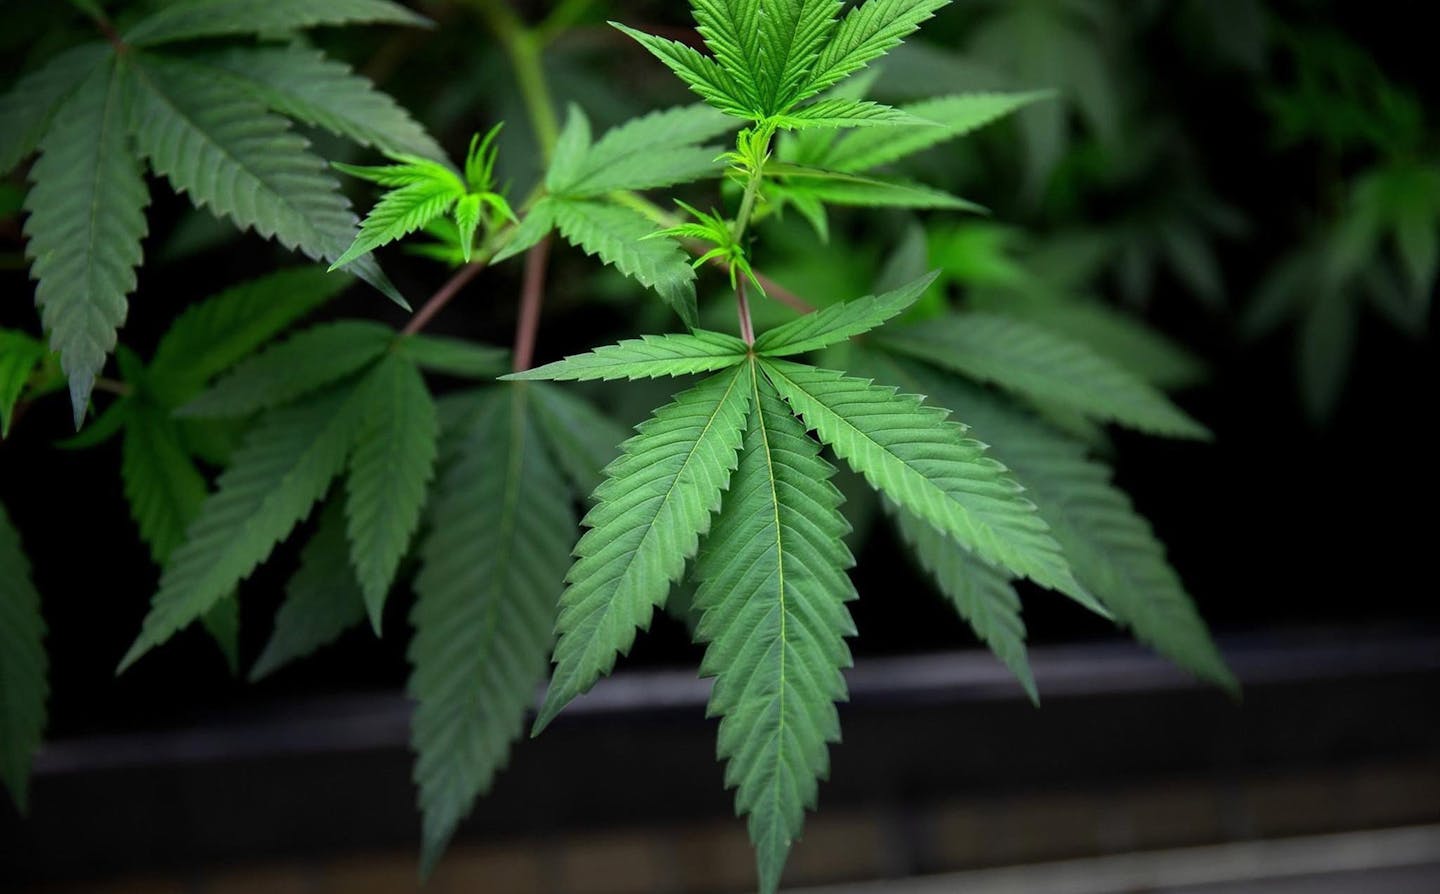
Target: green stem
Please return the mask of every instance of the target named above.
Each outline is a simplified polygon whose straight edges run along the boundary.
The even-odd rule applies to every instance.
[[[748,179],[741,205],[734,224],[733,239],[736,243],[740,242],[746,231],[750,222],[758,196],[763,177],[762,173],[758,171],[753,171]]]
[[[525,26],[508,6],[500,0],[478,0],[478,9],[510,59],[533,130],[540,145],[543,159],[548,165],[559,134],[559,124],[550,90],[543,71],[542,54],[544,41],[538,32]]]
[[[544,45],[549,43],[557,36],[575,25],[590,9],[594,4],[594,0],[563,0],[535,29],[535,35],[540,44]]]

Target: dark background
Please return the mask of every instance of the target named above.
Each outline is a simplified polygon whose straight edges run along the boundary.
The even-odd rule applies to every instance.
[[[1356,359],[1338,411],[1324,424],[1308,419],[1296,395],[1292,331],[1257,341],[1241,338],[1235,314],[1166,295],[1179,286],[1162,278],[1146,315],[1206,360],[1212,375],[1177,400],[1217,434],[1213,445],[1115,435],[1117,478],[1168,545],[1175,565],[1222,643],[1257,643],[1315,630],[1333,639],[1440,631],[1433,575],[1437,468],[1433,436],[1434,320],[1421,340],[1399,333],[1372,315],[1362,315]],[[233,679],[210,640],[190,630],[117,679],[112,670],[139,627],[158,577],[127,513],[120,482],[118,441],[84,453],[56,449],[53,442],[69,434],[69,406],[58,396],[31,407],[0,450],[0,497],[23,535],[50,628],[52,740],[190,727],[262,714],[271,708],[333,695],[396,693],[406,674],[402,636],[375,642],[365,630],[257,686]],[[1269,265],[1299,238],[1314,191],[1316,158],[1304,148],[1278,149],[1256,96],[1256,76],[1198,67],[1170,29],[1156,25],[1137,55],[1153,103],[1178,113],[1210,187],[1250,218],[1247,236],[1217,243],[1231,309],[1243,307]],[[881,529],[858,553],[857,665],[876,657],[973,647],[971,636]],[[145,355],[184,304],[272,268],[283,255],[251,235],[172,264],[153,261],[189,206],[153,182],[147,259],[121,340]],[[1414,3],[1274,3],[1283,18],[1333,27],[1369,50],[1391,78],[1417,92],[1428,109],[1438,100],[1430,29],[1417,27]],[[632,314],[614,303],[580,307],[561,297],[546,310],[539,346],[539,361],[634,332]],[[492,271],[441,319],[436,330],[507,344],[514,326],[515,273]],[[1058,597],[1027,591],[1026,618],[1036,645],[1085,644],[1120,636]],[[287,545],[242,590],[242,657],[253,660],[267,635],[296,551]],[[661,617],[622,668],[693,667],[699,654],[677,622]],[[474,21],[446,12],[447,28],[469,29],[466,41],[442,29],[432,57],[483,70],[495,54]],[[1401,714],[1425,751],[1437,718],[1424,686],[1405,677],[1392,705],[1371,708]],[[36,330],[25,269],[9,263],[0,275],[0,325]],[[448,69],[425,70],[412,58],[396,66],[385,84],[425,118],[426,95]],[[437,287],[446,274],[433,264],[391,252],[386,268],[412,299]],[[1272,716],[1304,717],[1337,700],[1369,698],[1320,686],[1288,692]],[[387,803],[408,784],[403,760],[389,759],[356,769],[357,785],[373,785]],[[400,321],[397,311],[376,295],[356,288],[324,313]],[[561,250],[554,259],[552,293],[573,295],[591,267],[577,252]],[[1159,698],[1117,712],[1097,750],[1164,709]],[[1220,696],[1184,695],[1192,723],[1236,723]],[[584,719],[559,732],[559,743],[530,745],[555,767],[583,745]],[[1046,214],[1017,210],[997,183],[966,194],[1043,230]],[[683,22],[676,3],[620,3],[630,20]],[[335,38],[338,50],[355,62],[383,43],[383,35]],[[605,58],[628,78],[649,61],[617,44]],[[439,133],[453,153],[464,149],[473,116]],[[941,43],[964,29],[963,15],[947,16],[925,35]],[[0,248],[11,258],[22,249],[17,223],[0,222]],[[402,630],[409,599],[401,588],[389,604],[387,628]],[[655,810],[684,814],[689,803],[663,798],[664,784],[652,778]],[[547,773],[539,755],[522,765],[532,783]],[[706,811],[724,807],[718,785],[706,797]],[[501,788],[510,805],[535,794]],[[883,746],[862,722],[855,738]],[[1033,745],[998,744],[1017,751],[1012,770]],[[18,71],[26,57],[17,50],[3,67]],[[708,735],[697,714],[682,726]],[[399,815],[391,826],[413,827],[411,816]]]

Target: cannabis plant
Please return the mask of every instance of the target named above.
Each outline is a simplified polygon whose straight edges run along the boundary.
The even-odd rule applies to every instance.
[[[873,99],[876,65],[949,0],[692,0],[697,46],[614,23],[704,101],[640,116],[598,133],[584,107],[556,115],[540,49],[586,10],[570,2],[533,27],[496,0],[472,4],[513,65],[545,168],[535,184],[501,182],[499,124],[473,136],[459,165],[394,101],[299,38],[317,25],[426,23],[385,0],[182,0],[118,25],[86,2],[104,39],[61,52],[4,97],[0,163],[8,171],[33,151],[25,229],[44,339],[5,331],[0,356],[0,408],[7,431],[18,411],[66,382],[78,423],[98,389],[110,402],[66,447],[80,450],[120,436],[125,498],[162,577],[121,671],[199,621],[238,668],[238,605],[247,578],[299,529],[308,535],[267,644],[248,673],[257,680],[365,623],[381,637],[386,604],[414,566],[409,690],[426,871],[503,766],[548,675],[535,735],[614,668],[680,585],[695,583],[691,611],[717,726],[717,754],[757,852],[760,889],[774,891],[841,736],[854,564],[837,463],[860,477],[945,598],[1036,701],[1020,610],[1021,580],[1055,592],[1116,623],[1205,680],[1236,686],[1158,542],[1096,454],[1110,423],[1173,439],[1209,436],[1115,345],[1144,346],[1161,366],[1170,346],[1112,310],[1083,326],[978,292],[960,303],[952,233],[980,206],[906,174],[908,160],[1020,110],[1056,101],[1045,90],[955,93],[892,105]],[[325,264],[270,272],[185,308],[149,355],[117,343],[146,235],[147,168],[197,204]],[[571,246],[663,301],[679,325],[535,367],[550,256],[558,242]],[[45,663],[40,605],[14,527],[0,518],[0,769],[19,803],[44,721]],[[814,251],[843,238],[841,222],[899,212],[931,223],[905,237],[876,283],[846,282],[844,293],[797,295],[764,270],[764,242],[794,214],[810,224]],[[454,272],[401,331],[361,318],[303,322],[358,275],[399,301],[373,253],[402,240]],[[523,284],[514,350],[424,331],[484,271],[523,257]],[[550,382],[681,379],[677,393],[630,434],[587,398]],[[382,191],[358,229],[337,181],[290,120],[330,131],[386,157],[388,163],[332,167]],[[116,378],[99,376],[113,352]]]

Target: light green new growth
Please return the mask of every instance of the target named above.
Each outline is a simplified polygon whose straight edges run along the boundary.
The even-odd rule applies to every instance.
[[[429,513],[429,534],[421,548],[422,568],[415,584],[418,597],[411,619],[416,631],[408,653],[413,669],[407,690],[416,703],[410,738],[416,755],[414,774],[424,819],[422,873],[433,869],[455,829],[507,761],[511,744],[521,736],[535,688],[544,679],[557,599],[562,590],[575,521],[570,492],[549,459],[527,407],[530,385],[515,385],[489,392],[477,418],[464,430]]]
[[[747,357],[747,347],[743,341],[733,336],[696,328],[691,334],[648,335],[599,348],[585,354],[577,355],[524,372],[503,376],[505,380],[581,381],[672,377],[723,370],[741,363]]]
[[[1153,434],[1206,439],[1210,434],[1160,392],[1087,347],[1022,320],[994,314],[967,313],[927,321],[922,325],[887,333],[880,338],[886,347],[1041,401],[1054,402],[1100,421],[1115,422]]]
[[[46,702],[49,691],[47,680],[48,664],[43,644],[46,628],[41,612],[40,598],[30,578],[30,569],[18,536],[4,509],[0,505],[0,782],[6,786],[21,814],[28,809],[28,782],[32,758],[39,747],[46,720]]]
[[[624,453],[606,469],[607,479],[595,492],[596,504],[584,519],[587,530],[574,551],[578,558],[568,574],[556,627],[559,637],[553,658],[555,669],[534,730],[542,730],[563,707],[611,671],[618,656],[629,652],[638,629],[647,629],[654,609],[662,606],[671,585],[679,579],[718,507],[736,461],[750,401],[746,368],[742,367],[707,379],[655,413],[624,446]]]
[[[493,191],[493,174],[498,150],[494,144],[502,126],[497,125],[484,136],[473,136],[461,176],[446,164],[415,155],[388,153],[396,165],[370,167],[336,163],[334,167],[361,179],[391,188],[365,218],[353,243],[331,266],[332,271],[351,264],[383,246],[425,228],[452,211],[463,262],[470,263],[477,232],[483,226],[487,234],[504,221],[518,221],[504,196]]]
[[[819,457],[819,448],[751,361],[742,371],[751,394],[749,422],[740,460],[721,511],[701,553],[696,572],[701,583],[693,607],[702,612],[695,638],[709,643],[700,674],[716,677],[708,713],[721,717],[716,754],[727,762],[726,785],[736,788],[736,812],[748,814],[750,836],[757,849],[761,890],[775,890],[791,844],[799,837],[806,809],[816,807],[818,781],[829,774],[828,745],[841,739],[835,702],[846,699],[846,687],[839,670],[852,664],[844,639],[856,632],[844,603],[857,597],[845,571],[854,563],[843,539],[850,527],[838,511],[843,497],[829,480],[835,470]]]
[[[368,615],[364,598],[351,565],[344,515],[336,502],[322,513],[316,532],[301,553],[299,567],[287,584],[285,599],[276,614],[273,633],[250,671],[249,680],[255,682],[333,642],[348,630],[362,623]]]

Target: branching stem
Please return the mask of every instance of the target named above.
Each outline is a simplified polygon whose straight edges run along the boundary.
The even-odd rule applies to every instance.
[[[755,334],[747,294],[747,279],[742,276],[736,278],[736,295],[741,337],[746,344],[753,346],[755,342]]]
[[[423,330],[439,312],[445,308],[487,265],[489,258],[480,258],[464,266],[458,271],[430,298],[412,318],[403,330],[403,335],[413,335]]]
[[[524,372],[532,367],[544,295],[548,258],[552,237],[547,236],[528,251],[526,255],[522,295],[513,356],[514,372]]]

